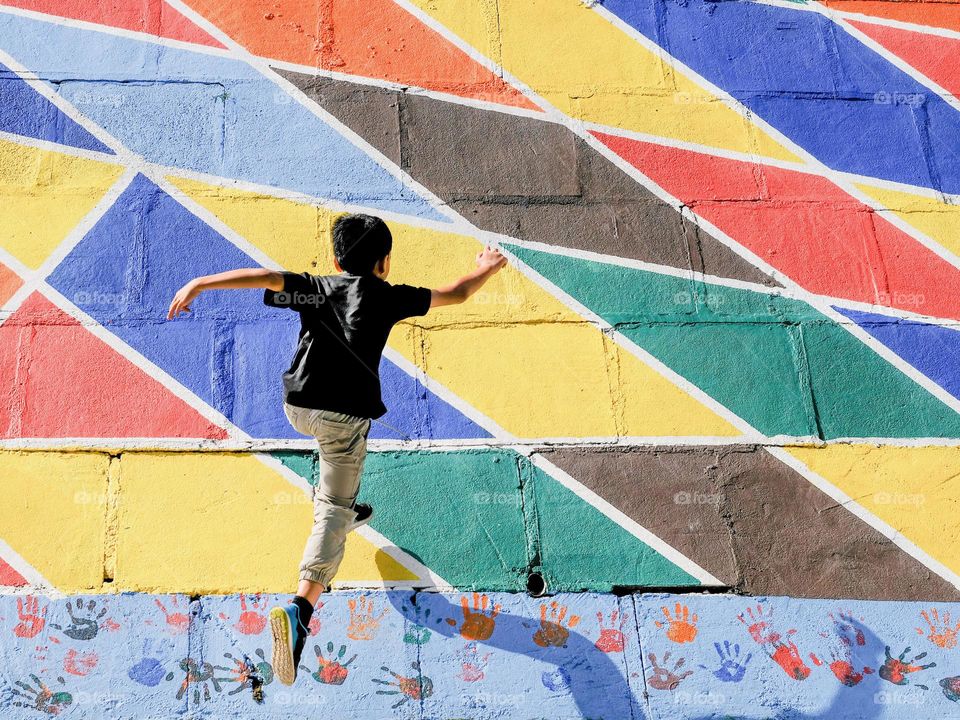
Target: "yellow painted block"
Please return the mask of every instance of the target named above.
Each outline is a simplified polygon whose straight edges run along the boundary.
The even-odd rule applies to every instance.
[[[115,589],[165,593],[291,592],[296,588],[299,560],[312,523],[312,502],[306,493],[253,455],[205,453],[126,453],[121,458],[119,523],[115,582]],[[337,581],[415,580],[416,576],[354,532],[350,534]]]
[[[103,580],[109,456],[95,453],[15,452],[0,452],[0,476],[4,492],[4,502],[0,504],[0,533],[5,542],[57,589],[69,593],[102,591]]]
[[[791,453],[811,469],[837,487],[931,556],[955,572],[960,573],[960,558],[956,550],[960,541],[960,447],[905,447],[858,445],[832,445],[824,448],[791,449]]]
[[[268,255],[284,268],[321,274],[334,272],[332,246],[332,225],[339,212],[253,193],[214,186],[179,177],[169,176],[168,180],[183,192]]]
[[[602,335],[594,326],[583,323],[517,324],[471,328],[439,328],[426,333],[426,373],[515,435],[527,438],[554,437],[723,435],[736,435],[740,432],[632,355],[621,351],[618,370],[608,367]],[[614,395],[622,395],[622,407],[615,407]]]
[[[740,434],[735,428],[631,354],[604,349],[603,334],[514,267],[506,267],[465,304],[437,309],[408,323],[424,329],[423,341],[399,328],[392,333],[389,346],[513,434],[524,437],[667,436],[730,436]],[[285,215],[313,228],[313,217],[302,204],[231,190],[210,194],[207,186],[178,180],[177,184],[244,237],[292,270],[307,270],[316,251],[304,241],[313,230],[297,228]],[[482,243],[467,236],[391,222],[394,244],[390,282],[437,287],[472,269]],[[290,222],[288,233],[277,233]]]
[[[0,245],[30,268],[38,268],[54,249],[98,202],[124,170],[120,166],[38,149],[0,139]]]
[[[880,203],[907,223],[916,228],[933,240],[955,254],[960,255],[960,206],[947,204],[933,198],[857,183],[856,187]]]
[[[467,3],[457,0],[411,0],[418,6],[479,52],[485,54],[564,113],[581,120],[742,152],[753,152],[765,157],[796,161],[797,157],[757,126],[747,120],[640,43],[579,0],[483,0]]]

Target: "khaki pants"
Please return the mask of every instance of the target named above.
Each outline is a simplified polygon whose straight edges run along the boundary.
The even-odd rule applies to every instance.
[[[319,447],[319,475],[313,498],[314,510],[314,524],[305,547],[300,567],[300,579],[321,583],[328,589],[343,558],[346,536],[350,525],[357,519],[353,507],[359,490],[360,478],[366,454],[367,437],[370,427],[370,419],[322,410],[304,408],[284,403],[284,411],[289,421],[298,432],[316,437]]]

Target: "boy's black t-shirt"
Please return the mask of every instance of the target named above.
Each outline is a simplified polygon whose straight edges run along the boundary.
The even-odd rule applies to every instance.
[[[392,326],[405,318],[426,314],[430,307],[431,291],[427,288],[391,284],[372,275],[362,276],[347,274],[320,276],[303,273],[283,272],[284,286],[281,292],[265,290],[263,301],[268,306],[291,309],[300,313],[301,325],[297,348],[290,367],[283,375],[285,402],[302,407],[320,409],[368,418],[378,418],[386,412],[381,396],[379,368],[382,353]]]

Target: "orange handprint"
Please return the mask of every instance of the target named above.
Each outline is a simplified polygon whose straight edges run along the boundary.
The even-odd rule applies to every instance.
[[[471,611],[468,596],[461,596],[461,603],[464,619],[460,629],[461,636],[467,640],[484,641],[490,638],[495,628],[495,619],[501,608],[500,604],[495,604],[488,610],[489,596],[473,593],[473,607]]]
[[[374,602],[365,595],[358,598],[349,600],[348,605],[350,613],[350,623],[347,630],[347,637],[354,640],[371,640],[375,635],[381,620],[387,614],[385,609],[378,615],[374,614]]]
[[[933,607],[929,614],[925,611],[920,612],[929,629],[928,639],[940,648],[949,649],[956,648],[958,641],[958,632],[960,632],[960,622],[951,628],[951,617],[949,611],[945,612],[941,619],[937,609]],[[917,633],[923,636],[925,632],[920,628],[916,628]]]
[[[43,607],[42,612],[39,607],[39,600],[35,595],[17,599],[17,609],[19,622],[13,629],[15,636],[23,638],[33,638],[41,632],[46,622],[47,607]]]
[[[553,601],[549,603],[550,613],[550,620],[547,619],[547,605],[542,605],[540,609],[541,623],[540,629],[534,634],[533,639],[536,644],[542,647],[554,646],[559,647],[565,647],[569,634],[569,630],[576,626],[580,619],[578,615],[570,615],[565,628],[564,623],[568,608],[560,605],[557,601]]]
[[[692,642],[696,637],[698,631],[697,627],[698,617],[696,613],[691,616],[687,606],[677,602],[672,617],[667,607],[662,607],[662,611],[666,619],[666,623],[658,621],[654,622],[657,628],[667,627],[666,636],[675,643],[683,643]]]

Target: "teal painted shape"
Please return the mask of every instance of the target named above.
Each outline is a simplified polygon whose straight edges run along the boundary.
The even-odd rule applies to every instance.
[[[515,454],[509,451],[491,450],[466,450],[457,452],[435,451],[381,452],[367,455],[360,498],[375,507],[373,527],[455,587],[515,591],[525,588],[527,559],[518,468]]]
[[[542,573],[550,591],[610,590],[614,586],[678,587],[700,585],[699,581],[632,534],[535,465],[523,458],[527,479],[524,484],[525,506],[535,508],[536,518],[528,518],[528,523],[535,526]]]
[[[313,452],[295,451],[276,451],[270,454],[277,459],[286,467],[302,477],[312,484],[315,484],[317,460],[317,456]]]
[[[617,265],[580,259],[508,245],[516,256],[616,328],[641,347],[766,435],[841,437],[960,437],[960,416],[840,326],[805,303],[771,294],[710,284]]]
[[[457,588],[468,589],[523,591],[529,570],[543,572],[551,590],[609,590],[613,585],[682,586],[697,584],[696,580],[512,450],[474,449],[469,450],[372,452],[367,455],[359,499],[375,506],[373,528]],[[314,465],[312,452],[274,452],[273,456],[303,477],[313,481]]]

